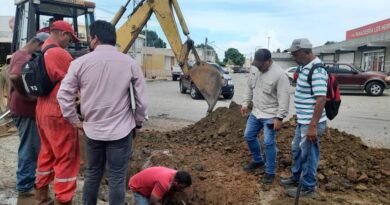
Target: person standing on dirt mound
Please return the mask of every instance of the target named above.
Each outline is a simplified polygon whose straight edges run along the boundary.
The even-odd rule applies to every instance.
[[[85,131],[86,141],[87,168],[83,192],[83,205],[96,205],[98,196],[99,188],[107,163],[108,171],[109,197],[108,195],[109,204],[116,205],[121,205],[125,204],[126,182],[126,175],[130,158],[132,142],[136,128],[141,128],[146,115],[145,80],[140,66],[129,56],[118,51],[116,47],[116,34],[115,27],[109,22],[98,20],[90,25],[90,47],[93,51],[77,59],[71,63],[69,71],[62,82],[57,97],[64,117],[76,127]],[[77,114],[75,101],[78,91],[80,92],[82,122]],[[130,89],[134,89],[136,109],[133,114],[130,106]]]
[[[8,70],[10,83],[9,102],[12,119],[18,130],[20,142],[18,152],[18,167],[16,175],[16,189],[19,193],[19,197],[26,196],[34,196],[32,191],[34,187],[38,155],[40,148],[40,139],[36,125],[35,116],[36,98],[29,97],[26,92],[23,85],[21,73],[23,65],[29,61],[34,53],[40,51],[43,43],[50,35],[46,33],[39,33],[29,41],[25,46],[14,53]]]
[[[298,123],[296,127],[295,135],[292,142],[292,152],[293,164],[291,168],[292,175],[288,178],[282,178],[281,183],[286,189],[287,196],[296,197],[297,188],[298,184],[301,184],[300,196],[305,197],[313,197],[317,183],[317,171],[320,154],[319,146],[320,136],[325,132],[327,118],[324,107],[326,101],[328,76],[324,67],[319,67],[313,71],[311,87],[308,81],[308,76],[311,69],[314,64],[321,63],[321,60],[312,53],[312,45],[307,38],[294,40],[289,50],[292,56],[299,66],[299,74],[295,91],[295,105]]]
[[[246,127],[244,135],[250,151],[252,155],[252,161],[248,164],[244,166],[244,171],[248,172],[260,168],[265,165],[265,174],[262,180],[262,184],[270,184],[274,181],[276,169],[276,143],[275,139],[277,131],[281,130],[283,120],[288,114],[290,93],[289,92],[290,84],[287,76],[282,68],[273,62],[270,51],[266,49],[260,49],[256,51],[245,93],[245,97],[241,109],[241,114],[248,117]],[[258,138],[259,131],[263,129],[263,142],[265,149],[265,164],[262,156],[260,144]],[[248,116],[249,108],[250,103],[254,104],[251,112]]]
[[[130,178],[128,186],[134,194],[136,205],[162,205],[164,198],[168,192],[180,192],[191,185],[192,183],[191,177],[189,173],[185,171],[179,171],[165,167],[151,167],[141,171]]]

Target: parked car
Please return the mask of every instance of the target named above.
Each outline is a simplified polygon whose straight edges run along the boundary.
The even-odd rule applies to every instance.
[[[233,67],[232,70],[233,68],[233,73],[249,73],[249,70],[243,67]]]
[[[291,85],[295,86],[295,83],[297,83],[293,81],[294,77],[294,73],[296,72],[297,66],[293,66],[295,67],[290,67],[285,70],[285,71],[287,75]]]
[[[349,64],[335,63],[324,63],[327,70],[335,76],[339,84],[341,91],[354,91],[365,92],[369,95],[374,96],[379,96],[383,94],[384,89],[390,89],[390,76],[383,72],[367,71],[363,71]]]
[[[175,65],[171,67],[172,80],[175,81],[177,81],[180,77],[182,73],[181,67],[177,65]]]
[[[224,84],[222,88],[222,92],[221,95],[226,99],[232,99],[234,95],[234,84],[232,79],[228,71],[217,64],[213,63],[209,63],[209,64],[220,72],[224,80]],[[203,98],[203,97],[191,79],[190,76],[185,76],[181,73],[179,84],[180,92],[183,94],[187,93],[188,90],[190,93],[191,98],[195,99],[199,99]]]

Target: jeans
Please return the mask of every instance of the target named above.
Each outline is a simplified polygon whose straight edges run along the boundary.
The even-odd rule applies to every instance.
[[[261,129],[263,129],[263,142],[265,149],[265,172],[268,174],[275,174],[276,168],[276,154],[277,156],[275,137],[277,132],[273,130],[273,127],[269,127],[273,124],[273,118],[263,119],[258,119],[251,113],[248,118],[245,133],[244,135],[250,151],[252,155],[252,161],[257,163],[259,162],[263,162],[261,151],[261,147],[258,138],[258,134]]]
[[[126,175],[128,168],[128,163],[130,159],[133,134],[131,131],[127,136],[121,139],[113,141],[103,141],[93,140],[89,138],[86,139],[86,145],[87,165],[86,176],[83,191],[83,205],[96,205],[98,196],[99,186],[105,170],[106,161],[107,161],[108,169],[109,195],[109,204],[121,205],[125,205],[126,179]]]
[[[18,166],[16,174],[16,188],[18,192],[27,192],[33,189],[35,181],[35,177],[37,165],[37,161],[40,148],[40,139],[36,125],[34,119],[29,117],[17,116],[13,116],[12,118],[18,130],[20,142],[18,150]]]
[[[314,190],[317,184],[317,180],[316,178],[317,174],[317,170],[320,157],[320,137],[324,132],[326,128],[326,121],[317,124],[317,143],[309,143],[306,139],[306,135],[309,125],[302,124],[298,124],[295,131],[295,135],[292,142],[292,150],[293,164],[291,169],[293,176],[294,180],[299,180],[302,173],[302,181],[301,179],[302,188],[307,189]]]
[[[149,204],[149,199],[136,192],[134,192],[135,205],[149,205],[150,203]]]

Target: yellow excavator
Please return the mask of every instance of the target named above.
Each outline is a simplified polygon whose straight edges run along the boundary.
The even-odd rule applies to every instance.
[[[120,51],[126,54],[152,15],[154,13],[166,36],[173,52],[184,74],[190,76],[194,83],[205,99],[208,104],[208,114],[212,111],[220,95],[223,82],[222,77],[218,71],[205,62],[201,61],[194,47],[194,43],[189,36],[189,32],[177,0],[142,0],[134,9],[123,25],[117,27],[117,41]],[[35,34],[39,30],[50,26],[50,22],[57,20],[64,20],[72,24],[75,31],[79,34],[80,42],[74,43],[69,47],[69,51],[75,56],[83,55],[88,47],[88,30],[89,26],[94,20],[95,3],[81,0],[15,0],[16,10],[13,38],[11,50],[13,52],[25,45]],[[7,107],[7,95],[8,87],[5,67],[2,68],[0,79],[0,114],[5,112]],[[131,0],[128,0],[119,10],[113,19],[111,23],[116,26],[125,12],[127,7]],[[179,21],[183,32],[187,39],[184,43],[182,42],[177,24],[175,18],[175,13]],[[191,50],[195,57],[196,63],[189,69],[187,58]]]

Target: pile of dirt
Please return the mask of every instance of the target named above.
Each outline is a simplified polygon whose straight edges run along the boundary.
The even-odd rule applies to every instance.
[[[294,120],[284,123],[283,128],[278,134],[278,169],[277,178],[273,185],[269,187],[261,186],[259,182],[263,173],[262,169],[255,173],[245,173],[241,167],[251,159],[247,146],[243,138],[243,133],[245,128],[246,118],[240,116],[239,105],[232,103],[229,108],[219,108],[209,115],[196,123],[180,130],[165,132],[146,130],[139,133],[135,141],[131,166],[131,175],[144,168],[150,166],[161,165],[189,171],[193,178],[193,185],[184,195],[176,196],[180,204],[206,205],[221,204],[258,204],[272,190],[283,190],[278,185],[279,176],[288,175],[291,162],[290,148],[295,129],[295,124]],[[390,149],[376,149],[365,146],[358,137],[333,129],[328,129],[321,139],[321,159],[318,172],[319,186],[317,199],[311,200],[305,200],[304,204],[390,204]],[[291,199],[286,198],[282,191],[276,193],[269,204],[279,204],[292,203]]]
[[[0,137],[6,137],[10,135],[14,134],[18,131],[17,130],[13,123],[11,118],[6,118],[0,121]]]

